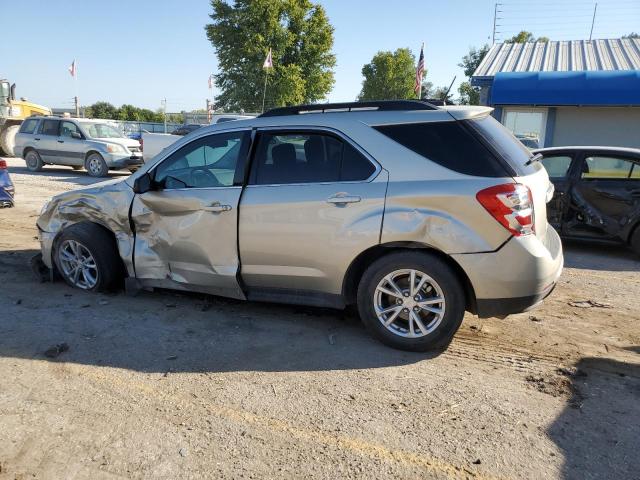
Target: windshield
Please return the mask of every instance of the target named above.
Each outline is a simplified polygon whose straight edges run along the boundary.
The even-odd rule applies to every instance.
[[[80,124],[89,137],[96,138],[123,138],[123,134],[121,133],[115,128],[105,123],[84,122],[80,122]]]

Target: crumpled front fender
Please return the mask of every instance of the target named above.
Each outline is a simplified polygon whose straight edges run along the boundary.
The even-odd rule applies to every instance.
[[[134,276],[133,263],[133,247],[134,241],[129,219],[129,209],[135,193],[128,184],[122,180],[118,179],[99,183],[92,186],[71,191],[53,197],[38,219],[37,224],[43,235],[49,237],[57,235],[70,225],[87,221],[101,225],[111,231],[115,236],[120,255],[130,276]]]

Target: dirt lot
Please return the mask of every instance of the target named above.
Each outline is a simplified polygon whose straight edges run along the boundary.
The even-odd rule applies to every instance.
[[[41,175],[28,173],[19,159],[8,160],[17,190],[17,207],[0,212],[0,478],[100,479],[129,478],[590,478],[639,479],[640,472],[640,261],[617,248],[566,245],[566,269],[554,294],[537,310],[502,320],[467,317],[447,352],[437,355],[412,354],[392,350],[369,338],[356,318],[345,312],[243,302],[166,292],[143,293],[136,298],[87,294],[58,283],[37,283],[28,268],[29,259],[37,250],[35,219],[44,201],[53,194],[94,181],[82,172],[48,167]],[[51,359],[43,354],[48,348],[66,341],[70,349]]]

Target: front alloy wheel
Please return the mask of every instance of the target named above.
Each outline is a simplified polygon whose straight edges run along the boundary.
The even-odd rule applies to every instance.
[[[98,281],[98,268],[95,259],[89,250],[83,245],[75,240],[69,239],[62,242],[58,249],[58,263],[62,273],[67,281],[73,286],[85,290],[89,290],[95,287]]]

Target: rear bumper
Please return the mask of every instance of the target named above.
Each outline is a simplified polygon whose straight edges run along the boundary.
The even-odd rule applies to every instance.
[[[466,273],[473,287],[476,299],[478,317],[504,316],[528,310],[535,306],[551,293],[563,269],[563,255],[561,241],[556,231],[549,225],[545,238],[541,241],[537,236],[513,237],[498,250],[494,252],[470,254],[458,254],[453,256]]]

